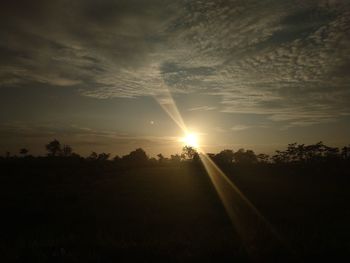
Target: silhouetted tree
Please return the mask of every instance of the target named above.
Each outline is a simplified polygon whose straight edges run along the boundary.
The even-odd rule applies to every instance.
[[[299,160],[299,157],[297,143],[290,143],[292,144],[288,144],[287,149],[285,153],[285,155],[287,159],[286,161],[293,162],[295,162]]]
[[[157,156],[158,158],[158,160],[160,163],[164,162],[165,158],[160,152]]]
[[[234,158],[234,152],[232,150],[226,149],[222,151],[215,155],[214,160],[219,163],[226,164],[232,163]]]
[[[344,160],[350,159],[350,146],[344,146],[341,151],[341,155],[342,159],[346,159]]]
[[[288,144],[286,151],[276,151],[276,154],[272,158],[275,163],[279,163],[308,162],[324,162],[333,160],[340,160],[344,153],[343,149],[341,155],[339,149],[335,147],[331,147],[324,145],[322,141],[318,142],[319,143],[309,145],[299,144],[296,143]]]
[[[256,156],[259,163],[268,163],[269,161],[269,155],[261,153],[262,154],[259,154]]]
[[[183,155],[184,159],[188,159],[192,160],[194,159],[196,155],[198,155],[197,151],[192,147],[190,146],[184,146],[182,150],[183,151]]]
[[[64,145],[61,152],[62,152],[62,156],[64,157],[68,157],[72,156],[73,151],[71,147],[68,145]]]
[[[324,158],[327,160],[333,160],[340,159],[341,157],[339,153],[340,153],[340,152],[339,148],[335,147],[331,147],[327,146],[324,145]]]
[[[55,140],[52,141],[46,145],[46,148],[48,152],[49,157],[50,156],[56,156],[60,154],[61,152],[61,145],[59,141],[55,139]]]
[[[171,161],[174,162],[180,162],[181,160],[181,156],[177,154],[173,155],[171,155]]]
[[[143,149],[139,148],[131,152],[127,155],[123,156],[123,158],[122,159],[128,162],[140,163],[144,163],[148,161],[148,157],[146,153]]]
[[[26,156],[28,154],[29,150],[25,148],[21,148],[19,152],[21,154],[19,155]]]
[[[117,162],[121,160],[121,157],[119,155],[115,155],[117,156],[113,157],[113,161]]]
[[[305,147],[306,159],[307,161],[311,162],[320,161],[322,157],[324,151],[323,144],[321,141],[317,143],[312,145],[308,145]]]
[[[306,158],[305,153],[306,155],[305,150],[305,145],[303,144],[299,144],[297,147],[297,151],[298,161],[300,162],[304,162]]]
[[[97,160],[98,156],[99,155],[95,152],[92,152],[87,158],[89,160],[93,160],[91,161],[96,160]]]
[[[255,151],[249,150],[239,149],[238,151],[234,153],[234,159],[236,163],[245,164],[252,164],[257,162],[257,158],[254,152]]]
[[[98,153],[97,160],[100,161],[105,161],[109,159],[110,155],[110,153],[100,153],[99,155]]]
[[[287,153],[284,151],[277,150],[275,155],[272,156],[272,159],[274,163],[287,163],[289,160]]]

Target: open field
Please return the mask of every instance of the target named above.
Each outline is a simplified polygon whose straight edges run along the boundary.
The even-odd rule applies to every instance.
[[[195,0],[47,0],[8,0],[0,3],[0,263],[48,263],[219,262],[287,263],[304,262],[350,262],[350,0]]]
[[[137,260],[143,262],[151,262],[164,260],[168,262],[199,261],[245,261],[251,259],[230,221],[208,177],[202,167],[193,164],[167,165],[156,165],[144,167],[130,167],[116,168],[112,165],[104,166],[92,165],[85,167],[72,165],[64,167],[55,164],[41,169],[35,166],[6,167],[4,175],[0,176],[1,230],[1,238],[0,242],[2,262],[108,262]],[[331,259],[346,255],[350,247],[349,237],[350,229],[350,211],[348,202],[350,199],[349,176],[303,176],[291,173],[286,174],[272,173],[268,174],[266,169],[242,168],[226,169],[229,176],[265,217],[296,254],[299,260],[324,257]]]

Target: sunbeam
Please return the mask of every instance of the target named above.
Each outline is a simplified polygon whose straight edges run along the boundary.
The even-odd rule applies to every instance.
[[[290,259],[293,254],[293,260],[295,260],[293,251],[286,242],[278,234],[270,224],[247,198],[238,188],[210,158],[209,156],[203,152],[199,155],[205,169],[213,184],[234,227],[242,241],[249,255],[256,259],[260,259],[264,256],[273,254],[276,256],[280,255],[283,259],[287,254]]]
[[[244,195],[237,187],[211,159],[199,145],[197,139],[193,134],[189,133],[184,121],[168,88],[164,87],[164,92],[160,95],[154,97],[174,122],[178,125],[185,135],[183,141],[189,146],[195,147],[199,153],[200,159],[229,217],[236,231],[243,243],[249,255],[254,259],[258,259],[265,255],[272,255],[285,257],[287,253],[289,256],[294,254],[285,241],[280,238],[278,234],[256,208]]]
[[[163,109],[185,134],[187,134],[187,129],[182,117],[174,100],[168,88],[167,88],[164,83],[161,88],[161,92],[153,96],[159,104]]]

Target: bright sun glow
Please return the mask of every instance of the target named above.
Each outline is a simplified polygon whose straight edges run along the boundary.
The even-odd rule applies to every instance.
[[[192,146],[190,147],[198,148],[199,144],[198,143],[198,138],[195,134],[191,133],[187,134],[182,140],[187,146]]]

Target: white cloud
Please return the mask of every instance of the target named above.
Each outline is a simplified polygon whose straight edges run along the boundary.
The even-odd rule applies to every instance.
[[[215,108],[217,107],[209,106],[199,106],[197,107],[193,107],[188,109],[188,111],[209,111],[217,109]]]

